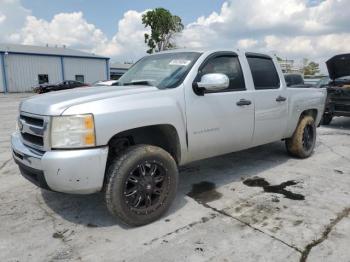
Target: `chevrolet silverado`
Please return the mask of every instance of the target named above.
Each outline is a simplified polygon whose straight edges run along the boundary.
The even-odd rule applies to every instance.
[[[80,88],[35,96],[23,101],[19,107],[18,129],[12,136],[13,157],[23,176],[35,184],[46,189],[59,192],[81,194],[103,192],[108,210],[121,221],[132,226],[144,225],[158,219],[167,211],[175,197],[178,181],[178,167],[194,161],[245,149],[281,140],[285,141],[287,152],[294,157],[305,158],[311,155],[315,147],[316,129],[323,114],[326,94],[324,89],[287,87],[283,74],[274,56],[236,50],[194,51],[179,50],[158,53],[144,57],[119,79],[118,86]]]

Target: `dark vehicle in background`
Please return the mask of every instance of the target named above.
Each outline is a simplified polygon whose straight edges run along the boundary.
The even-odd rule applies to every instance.
[[[329,74],[330,80],[329,84],[327,86],[327,96],[325,110],[322,122],[325,126],[330,124],[334,116],[343,116],[350,117],[350,53],[346,54],[337,55],[328,60],[326,63]]]
[[[49,92],[54,91],[58,91],[63,90],[76,88],[80,87],[91,86],[88,84],[77,81],[70,80],[66,80],[55,84],[50,84],[48,83],[39,85],[39,86],[33,88],[33,91],[36,93],[40,94]]]
[[[288,74],[284,74],[284,76],[286,83],[288,87],[296,85],[302,85],[304,84],[304,80],[302,75],[301,74],[297,74],[289,73]]]
[[[286,73],[288,74],[284,74],[284,76],[286,83],[287,87],[298,88],[307,88],[314,87],[314,85],[310,84],[306,84],[302,75],[301,74],[293,73]]]

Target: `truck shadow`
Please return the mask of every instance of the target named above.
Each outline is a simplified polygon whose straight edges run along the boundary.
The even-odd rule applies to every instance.
[[[285,149],[284,143],[280,142],[273,143],[253,148],[246,150],[225,155],[192,163],[182,168],[181,167],[180,177],[179,194],[192,194],[194,189],[193,185],[197,186],[201,184],[211,183],[218,187],[224,186],[233,182],[242,181],[247,178],[256,176],[265,171],[271,169],[284,163],[291,158],[287,153]]]
[[[177,198],[168,212],[163,218],[164,220],[169,215],[182,209],[189,200],[188,195],[191,190],[192,186],[205,181],[204,185],[212,184],[218,187],[237,181],[241,181],[244,178],[255,176],[262,172],[282,164],[290,159],[285,150],[284,143],[280,142],[270,144],[205,160],[198,161],[186,166],[180,168],[180,180]],[[117,221],[108,211],[104,203],[104,198],[102,193],[90,195],[69,195],[42,190],[42,196],[47,206],[64,219],[74,223],[84,225],[88,227],[108,227],[118,225],[123,228],[128,228]]]
[[[350,117],[334,117],[332,121],[329,126],[324,126],[324,127],[337,130],[350,130]]]

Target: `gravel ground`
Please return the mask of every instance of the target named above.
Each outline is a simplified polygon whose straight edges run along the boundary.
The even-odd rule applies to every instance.
[[[20,176],[18,169],[12,160],[9,137],[14,130],[20,100],[28,95],[0,95],[0,192],[0,261],[185,261],[350,261],[350,118],[338,118],[328,127],[319,128],[315,153],[309,159],[301,160],[288,157],[282,142],[275,143],[194,163],[181,169],[179,191],[176,201],[167,215],[157,222],[138,228],[129,228],[122,225],[109,214],[104,206],[102,194],[84,196],[68,195],[40,190]]]

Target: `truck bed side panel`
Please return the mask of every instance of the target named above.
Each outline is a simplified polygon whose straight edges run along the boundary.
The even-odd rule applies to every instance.
[[[298,122],[302,113],[307,110],[313,109],[317,110],[316,126],[320,123],[324,110],[325,105],[326,93],[324,89],[314,88],[287,88],[288,95],[289,99],[288,110],[288,116],[289,122],[288,120],[287,128],[285,134],[285,138],[291,137],[296,129]]]

